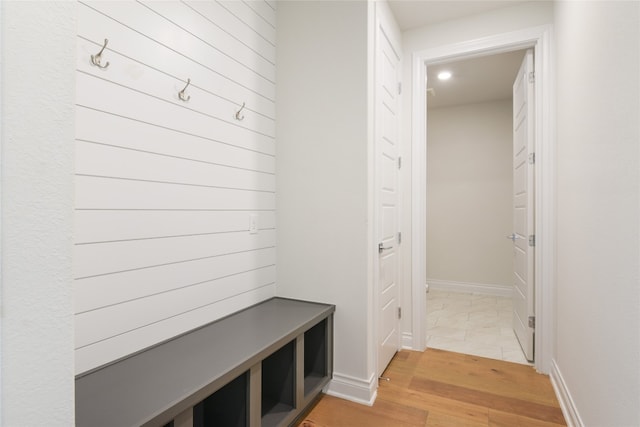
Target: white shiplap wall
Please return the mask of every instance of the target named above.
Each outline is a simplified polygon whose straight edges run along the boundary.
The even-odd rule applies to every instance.
[[[275,295],[275,1],[254,1],[80,1],[78,5],[75,260],[76,372],[83,373]],[[90,63],[90,56],[99,51],[105,38],[110,40],[102,58],[109,68],[102,69]],[[188,78],[192,81],[184,93],[191,98],[186,102],[177,98]],[[250,217],[256,217],[258,233],[249,232]],[[245,102],[244,121],[236,120],[235,114]]]

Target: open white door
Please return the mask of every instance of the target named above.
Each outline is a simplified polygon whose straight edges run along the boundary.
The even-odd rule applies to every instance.
[[[534,169],[535,157],[533,152],[534,142],[534,61],[533,50],[529,49],[526,54],[513,86],[513,209],[514,231],[510,237],[514,244],[514,258],[513,327],[527,360],[534,361],[534,330],[535,326],[534,307],[534,248],[535,244],[534,221]]]
[[[378,314],[377,333],[378,355],[377,372],[380,376],[400,347],[399,303],[398,266],[398,166],[399,141],[398,134],[398,107],[399,99],[398,70],[400,58],[378,20],[376,31],[376,89],[375,102],[376,134],[375,138],[376,150],[376,162],[377,222],[376,227],[379,268],[376,293]]]

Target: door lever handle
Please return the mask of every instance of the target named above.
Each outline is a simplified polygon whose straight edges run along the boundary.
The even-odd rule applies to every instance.
[[[512,240],[514,242],[518,239],[522,239],[522,237],[514,233],[513,233],[510,235],[504,236],[508,239]]]
[[[393,246],[388,247],[384,247],[382,241],[378,246],[378,250],[379,254],[383,252],[385,250],[393,249]]]

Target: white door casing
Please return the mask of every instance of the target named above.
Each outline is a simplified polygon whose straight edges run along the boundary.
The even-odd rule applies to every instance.
[[[410,108],[411,184],[410,192],[411,240],[410,255],[412,262],[406,276],[410,277],[409,286],[411,294],[411,348],[420,351],[426,349],[426,300],[424,296],[426,279],[426,129],[426,66],[465,57],[504,52],[532,47],[535,53],[536,93],[535,117],[536,191],[536,241],[535,288],[536,302],[535,367],[538,372],[548,374],[552,367],[552,357],[555,345],[555,315],[554,306],[555,284],[555,219],[556,215],[555,186],[555,150],[554,91],[553,82],[555,73],[552,54],[552,30],[549,24],[434,47],[404,53],[411,55],[411,91],[404,91],[407,99],[406,105]]]
[[[399,89],[398,81],[400,56],[387,35],[380,20],[376,26],[376,54],[375,101],[376,133],[375,137],[376,165],[377,218],[376,229],[378,249],[378,272],[376,293],[377,305],[377,373],[379,377],[400,347],[399,299],[398,268],[398,219],[399,199],[398,195],[399,139],[398,121]]]
[[[535,243],[534,222],[535,207],[534,190],[534,120],[535,116],[534,89],[534,57],[533,50],[529,49],[526,53],[513,86],[513,217],[514,229],[511,237],[514,248],[513,328],[528,361],[534,361],[534,321],[535,317],[534,306],[535,299],[534,290],[534,247]]]

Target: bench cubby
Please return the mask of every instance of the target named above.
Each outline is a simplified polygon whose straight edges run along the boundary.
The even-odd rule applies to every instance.
[[[325,379],[328,375],[329,366],[328,362],[327,339],[327,320],[325,319],[314,326],[304,333],[304,395],[307,396],[317,391],[318,387],[322,387]]]
[[[273,298],[248,308],[113,363],[76,377],[76,425],[93,427],[108,426],[200,427],[209,426],[242,427],[277,427],[292,425],[315,400],[332,375],[333,333],[333,305],[282,298]]]
[[[245,372],[193,407],[193,427],[219,426],[234,427],[244,427],[248,425],[248,377],[249,373]]]
[[[295,406],[295,342],[290,342],[262,361],[261,408],[262,427],[278,426],[293,410]]]

